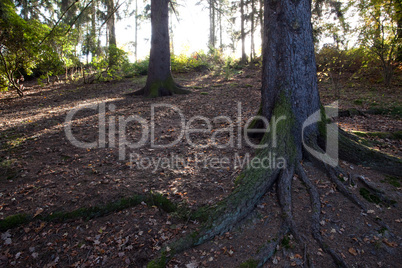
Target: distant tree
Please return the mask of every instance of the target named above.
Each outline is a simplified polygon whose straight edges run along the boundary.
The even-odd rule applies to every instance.
[[[114,3],[114,0],[104,0],[107,2],[105,2],[107,9],[107,20],[108,40],[108,47],[109,67],[113,67],[116,63],[117,44],[116,40],[115,21],[115,14],[117,10]]]
[[[151,46],[148,71],[148,75],[145,87],[133,94],[138,95],[143,95],[147,97],[153,97],[166,96],[176,94],[181,94],[190,92],[176,84],[172,76],[171,67],[169,28],[169,9],[168,7],[170,0],[151,0],[151,23],[152,27]]]
[[[245,41],[246,37],[245,24],[246,19],[245,8],[245,4],[246,6],[245,0],[240,0],[241,26],[241,32],[240,36],[241,40],[241,61],[242,63],[246,63],[247,61],[247,55],[245,51]]]
[[[209,41],[208,43],[209,49],[214,50],[216,45],[216,5],[215,0],[208,0],[209,6],[209,19],[210,23],[209,28],[210,33],[209,34]]]
[[[402,40],[400,37],[400,29],[398,29],[398,23],[400,23],[401,17],[401,5],[399,1],[389,0],[360,0],[358,5],[360,9],[360,13],[363,20],[363,25],[360,30],[361,36],[361,44],[370,50],[380,60],[382,67],[382,73],[385,85],[390,87],[397,59],[397,55],[402,46]]]

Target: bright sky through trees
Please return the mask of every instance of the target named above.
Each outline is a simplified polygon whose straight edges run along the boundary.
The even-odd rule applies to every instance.
[[[177,7],[178,16],[170,14],[170,19],[173,23],[174,52],[177,54],[183,53],[190,54],[196,51],[202,50],[206,51],[207,49],[209,26],[208,9],[205,9],[203,5],[196,5],[196,0],[180,1]],[[118,46],[129,52],[130,50],[130,60],[134,60],[133,50],[133,46],[129,46],[130,42],[134,42],[134,16],[117,22],[117,36]],[[138,33],[138,54],[139,59],[149,56],[150,47],[151,29],[150,20],[148,19],[138,24],[140,25]],[[139,1],[139,11],[142,11],[144,7],[143,1]]]

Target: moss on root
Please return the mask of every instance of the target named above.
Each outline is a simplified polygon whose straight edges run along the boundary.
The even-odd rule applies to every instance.
[[[191,92],[177,85],[174,80],[172,76],[169,76],[166,80],[162,81],[163,80],[158,80],[146,85],[149,89],[145,91],[146,97],[153,98],[159,97],[162,96],[167,96],[175,94],[186,94]]]
[[[282,168],[286,168],[287,165],[292,165],[296,164],[298,149],[295,143],[293,133],[293,129],[295,122],[290,103],[287,99],[283,97],[278,101],[276,106],[273,111],[273,117],[271,131],[276,124],[276,133],[266,132],[261,143],[264,147],[257,151],[256,155],[251,162],[256,159],[260,165],[256,166],[250,165],[240,174],[236,182],[236,187],[232,193],[227,197],[213,206],[197,211],[200,217],[207,220],[199,230],[169,245],[169,254],[166,254],[166,249],[161,252],[160,256],[151,262],[150,265],[159,265],[164,261],[168,261],[175,254],[205,242],[229,230],[248,215],[255,207],[264,195],[272,186],[276,181],[281,173]],[[269,155],[282,157],[285,163],[281,166],[267,166],[263,164],[264,159]],[[273,122],[283,115],[287,120]]]
[[[7,217],[3,220],[0,221],[0,231],[5,231],[12,228],[16,227],[29,222],[30,221],[32,217],[31,217],[26,214],[15,214],[17,215],[12,215]]]
[[[173,212],[177,210],[177,206],[163,195],[151,193],[150,195],[134,195],[130,197],[122,198],[116,201],[113,201],[101,206],[85,207],[68,212],[61,211],[52,213],[47,215],[40,215],[36,217],[25,214],[19,214],[10,216],[0,221],[0,231],[5,231],[8,229],[15,228],[19,226],[30,222],[34,220],[40,220],[50,222],[63,222],[69,220],[80,218],[87,220],[107,215],[113,212],[121,211],[128,208],[136,206],[144,202],[150,206],[155,206],[169,213]]]
[[[248,261],[241,263],[243,264],[240,264],[239,268],[257,268],[259,263],[259,262],[253,259],[251,259],[247,260]]]
[[[340,158],[353,163],[357,165],[362,165],[370,167],[379,171],[390,175],[399,176],[402,165],[402,159],[395,157],[367,147],[359,143],[355,136],[353,136],[341,130],[339,132],[339,154]]]

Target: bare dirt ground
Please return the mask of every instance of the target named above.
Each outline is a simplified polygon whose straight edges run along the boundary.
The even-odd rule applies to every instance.
[[[258,111],[260,99],[260,72],[256,69],[246,69],[228,80],[206,73],[176,74],[176,81],[192,90],[192,94],[150,99],[123,95],[139,88],[144,84],[144,78],[127,79],[119,82],[85,85],[77,83],[60,83],[43,87],[31,86],[23,98],[16,98],[10,93],[0,94],[0,151],[0,219],[23,213],[36,216],[106,204],[137,193],[160,193],[179,204],[185,204],[191,208],[214,204],[229,194],[235,186],[234,181],[242,169],[241,164],[252,158],[254,150],[246,141],[241,129]],[[34,219],[29,223],[1,232],[0,247],[0,267],[144,267],[163,246],[201,226],[197,221],[177,217],[148,204],[143,204],[88,220],[80,218],[57,222]],[[385,191],[387,196],[396,202],[390,206],[368,202],[359,194],[360,184],[349,187],[369,206],[369,213],[364,213],[336,190],[323,173],[308,163],[304,163],[310,178],[318,187],[323,205],[321,219],[321,232],[326,242],[340,254],[351,267],[399,267],[402,260],[402,199],[400,178],[392,178],[367,168],[341,161],[340,165],[351,174],[360,174]],[[255,256],[263,243],[274,239],[282,220],[274,188],[249,217],[231,231],[205,244],[177,255],[169,262],[168,267],[237,267]],[[293,210],[298,229],[304,231],[308,245],[298,245],[291,236],[281,242],[274,257],[264,267],[298,267],[303,265],[306,247],[316,267],[335,267],[330,256],[324,253],[310,234],[311,209],[309,196],[303,184],[295,177],[293,187]],[[374,107],[394,107],[401,104],[401,82],[397,79],[391,89],[385,89],[379,84],[369,85],[361,81],[347,84],[340,92],[340,108],[364,110]],[[402,130],[400,115],[390,114],[366,114],[339,118],[339,125],[348,131],[377,132],[394,132]],[[402,157],[401,139],[369,137],[375,148],[396,156]],[[79,142],[98,142],[96,148],[77,148],[66,136],[66,117],[74,108],[91,105],[76,112],[71,126],[72,134]],[[320,84],[321,102],[328,104],[337,99],[328,80]],[[180,139],[183,121],[191,128],[207,129],[210,121],[211,127],[207,133],[193,133]],[[152,104],[164,104],[154,110],[154,136],[145,136],[147,128],[151,129]],[[124,136],[132,145],[144,138],[144,145],[137,148],[123,147],[121,141]],[[99,131],[103,118],[107,124],[105,138]],[[152,143],[159,145],[176,142],[170,148],[155,148]],[[376,219],[382,219],[390,228],[386,230],[376,223]],[[165,159],[171,165],[158,163],[158,159]],[[138,120],[122,126],[131,117]],[[233,132],[222,130],[234,124]],[[104,108],[104,117],[98,115]],[[216,162],[224,158],[226,163]]]

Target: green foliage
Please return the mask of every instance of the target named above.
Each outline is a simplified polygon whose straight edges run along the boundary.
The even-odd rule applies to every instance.
[[[78,39],[74,30],[66,36],[66,25],[61,25],[60,27],[53,29],[37,20],[33,19],[27,21],[18,16],[14,4],[9,0],[5,0],[0,2],[0,29],[5,29],[0,32],[0,90],[15,89],[20,96],[24,95],[22,82],[25,75],[33,75],[38,76],[43,75],[47,76],[60,74],[63,70],[63,66],[67,68],[72,65],[77,64],[78,60],[74,53],[75,45]]]
[[[16,90],[21,97],[22,95],[22,86],[20,85],[21,70],[30,75],[38,60],[41,55],[36,46],[49,28],[35,20],[26,21],[19,17],[16,13],[14,4],[9,0],[5,0],[0,2],[0,29],[3,29],[0,33],[0,73],[3,81],[1,83],[3,86],[2,90],[7,90],[4,81],[5,79],[12,88]]]
[[[358,6],[362,20],[362,26],[360,29],[360,41],[361,45],[368,49],[381,63],[382,69],[383,80],[386,86],[390,85],[393,75],[396,62],[397,52],[402,48],[402,41],[400,37],[400,28],[398,31],[399,24],[402,19],[402,6],[397,1],[385,0],[387,1],[373,0],[360,0]]]
[[[347,49],[339,49],[331,45],[326,45],[316,53],[316,60],[318,68],[318,72],[322,72],[319,78],[320,80],[327,80],[332,83],[333,87],[339,90],[342,86],[341,82],[346,80],[359,79],[364,79],[369,78],[368,82],[373,83],[379,81],[381,78],[381,74],[382,64],[366,47],[362,46],[357,48]]]
[[[108,67],[106,71],[107,75],[105,80],[107,81],[114,80],[121,80],[123,77],[122,68],[125,64],[129,62],[127,53],[125,51],[114,46],[110,46],[109,49],[108,61],[109,61]]]
[[[93,56],[89,68],[86,68],[84,72],[84,83],[93,83],[95,80],[103,82],[105,81],[120,80],[124,77],[132,77],[132,73],[133,69],[128,59],[128,55],[125,51],[114,46],[113,46],[108,49],[110,54],[106,57],[102,55],[100,56]]]
[[[198,53],[193,53],[193,55],[189,57],[183,54],[177,56],[172,54],[171,59],[171,69],[173,72],[180,73],[184,73],[192,71],[201,71],[209,69],[210,65],[208,59],[208,57],[202,52]]]
[[[131,63],[127,62],[122,65],[122,71],[124,75],[124,77],[129,78],[140,75],[147,75],[148,71],[149,61],[148,57],[147,59],[133,63]]]

